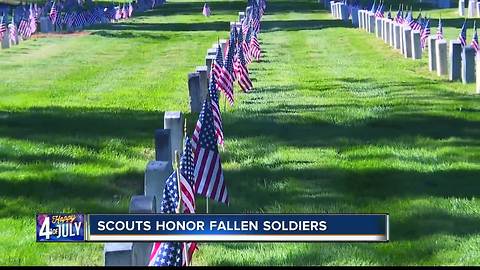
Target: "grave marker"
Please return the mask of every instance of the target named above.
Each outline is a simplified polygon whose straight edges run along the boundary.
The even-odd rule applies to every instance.
[[[156,202],[157,198],[153,196],[146,196],[140,195],[138,196],[133,196],[130,203],[129,209],[129,213],[134,214],[153,214],[157,212],[156,206]],[[132,247],[132,266],[147,266],[149,262],[150,252],[153,246],[153,242],[133,242]],[[158,198],[160,200],[162,199]]]
[[[375,33],[377,38],[381,38],[382,34],[382,29],[381,18],[375,18]]]
[[[105,266],[132,266],[132,255],[133,243],[129,242],[123,243],[115,243],[105,243],[104,248],[104,252]]]
[[[450,58],[449,79],[451,81],[459,80],[461,79],[462,59],[462,47],[460,41],[456,40],[451,40],[450,43],[449,58]]]
[[[463,0],[459,0],[458,9],[459,16],[463,16],[461,17],[465,16],[465,1]]]
[[[471,46],[466,46],[463,48],[462,57],[462,83],[465,84],[471,83],[475,82],[475,49]]]
[[[7,28],[5,28],[3,39],[1,41],[1,47],[2,49],[6,49],[10,48],[10,38],[9,29]]]
[[[398,23],[394,23],[394,48],[398,50],[400,50],[401,49],[400,44],[401,37],[400,32],[400,25]]]
[[[431,71],[435,71],[436,69],[436,36],[432,36],[431,34],[428,39],[428,46],[429,64],[429,70]]]
[[[475,17],[477,12],[476,11],[476,2],[475,0],[471,0],[469,1],[468,2],[468,16],[471,18]]]
[[[358,8],[356,7],[352,7],[351,10],[351,15],[352,25],[355,27],[359,27],[359,23]]]
[[[436,60],[437,74],[438,76],[447,75],[448,73],[448,69],[447,64],[448,66],[447,55],[447,41],[445,40],[437,40],[436,43]]]
[[[480,94],[480,72],[476,72],[476,93],[479,94]],[[476,57],[476,70],[480,70],[480,54],[477,54]]]
[[[348,8],[346,4],[340,3],[339,6],[339,11],[340,19],[345,22],[347,22],[349,19],[349,13]]]
[[[203,104],[203,100],[201,100],[200,78],[200,74],[197,72],[193,72],[188,74],[188,86],[190,101],[190,108],[191,112],[194,112],[199,113],[201,110]]]
[[[420,31],[416,30],[412,30],[414,31],[411,31],[411,39],[412,45],[411,43],[412,53],[412,59],[421,59],[422,55],[422,50],[420,38]]]
[[[183,150],[183,141],[184,119],[183,114],[179,111],[167,111],[164,115],[164,129],[170,130],[171,152],[171,160],[175,160],[175,150],[181,155]]]
[[[210,72],[213,61],[217,58],[216,57],[215,55],[208,55],[207,54],[205,62],[206,60],[207,74],[207,78],[210,78]]]
[[[411,28],[409,27],[404,27],[403,30],[403,53],[406,59],[412,57],[412,43],[411,36],[412,38],[411,32]]]
[[[368,14],[369,18],[369,23],[368,21],[369,27],[369,32],[373,34],[374,32],[375,34],[375,17],[373,13],[370,13]]]

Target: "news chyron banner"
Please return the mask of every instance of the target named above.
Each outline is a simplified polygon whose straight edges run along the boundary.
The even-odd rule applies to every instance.
[[[144,241],[187,241],[206,242],[239,241],[262,242],[285,242],[292,241],[303,242],[340,241],[363,242],[389,242],[389,214],[383,214],[190,214],[55,214],[37,214],[37,242],[101,242]]]

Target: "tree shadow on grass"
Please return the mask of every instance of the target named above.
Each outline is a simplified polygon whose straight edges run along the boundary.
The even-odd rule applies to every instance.
[[[229,31],[230,27],[230,21],[217,21],[215,22],[181,23],[143,23],[131,22],[108,24],[93,26],[88,29],[91,30],[97,30],[101,33],[107,30],[136,31],[172,31],[176,32],[181,31]],[[337,20],[278,20],[274,21],[261,21],[261,32],[289,31],[312,30],[336,27],[351,28],[353,25]],[[125,37],[136,37],[135,33],[125,34]]]

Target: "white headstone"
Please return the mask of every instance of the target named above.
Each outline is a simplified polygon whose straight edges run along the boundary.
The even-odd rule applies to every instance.
[[[421,59],[422,55],[422,50],[420,36],[420,31],[416,30],[412,30],[411,33],[411,39],[412,45],[411,43],[412,53],[412,59]]]
[[[436,60],[437,74],[438,76],[447,75],[448,73],[447,49],[447,41],[443,39],[444,40],[437,40],[436,43]]]
[[[182,154],[183,150],[184,120],[183,114],[179,111],[167,111],[164,115],[164,129],[169,129],[170,131],[171,150],[171,154],[172,160],[175,160],[175,151],[178,151],[179,154]]]
[[[434,35],[430,35],[428,38],[428,46],[429,64],[429,70],[432,72],[436,70],[436,38],[438,38]]]
[[[459,0],[458,11],[459,16],[463,16],[461,17],[465,16],[465,0]]]

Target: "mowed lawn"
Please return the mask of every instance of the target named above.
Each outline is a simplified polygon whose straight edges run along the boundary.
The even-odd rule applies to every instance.
[[[480,117],[480,96],[474,94],[475,84],[452,83],[429,72],[426,57],[419,61],[408,60],[371,35],[334,20],[315,1],[269,0],[260,38],[263,51],[262,62],[249,65],[256,91],[246,95],[237,91],[237,103],[223,114],[226,145],[222,158],[231,200],[231,206],[210,204],[212,213],[390,213],[391,241],[386,243],[203,243],[194,259],[194,265],[475,265],[480,264]],[[162,127],[164,111],[180,110],[187,114],[190,128],[195,124],[196,116],[189,113],[186,74],[204,63],[205,50],[219,38],[226,38],[229,24],[245,6],[245,1],[219,1],[210,3],[214,15],[207,19],[200,14],[204,1],[192,2],[170,1],[166,5],[141,15],[128,22],[92,28],[86,34],[34,39],[0,53],[0,254],[0,265],[103,265],[103,244],[35,244],[35,212],[121,213],[128,211],[130,196],[142,193],[144,167],[153,157],[153,131]],[[460,26],[452,8],[450,18],[442,12],[447,38],[456,38]],[[198,197],[198,212],[204,212],[204,199]],[[434,17],[440,11],[429,11]]]

